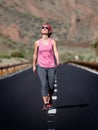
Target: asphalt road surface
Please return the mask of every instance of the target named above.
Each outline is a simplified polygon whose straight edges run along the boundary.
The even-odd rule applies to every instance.
[[[52,96],[53,100],[54,109],[47,111],[42,111],[43,104],[40,89],[41,91],[41,87],[38,75],[33,73],[31,68],[28,69],[24,71],[8,77],[1,79],[0,80],[0,130],[98,130],[98,75],[88,71],[72,65],[64,64],[60,65],[57,69],[57,75],[56,75],[54,87],[55,91],[53,97]]]

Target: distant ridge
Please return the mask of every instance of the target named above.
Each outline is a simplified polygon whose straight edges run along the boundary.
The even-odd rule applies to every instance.
[[[53,37],[58,41],[63,42],[61,43],[70,42],[79,42],[86,43],[98,37],[98,0],[48,0],[1,0],[0,3],[0,33],[12,39],[13,41],[18,42],[29,43],[33,42],[36,38],[39,38],[40,34],[40,26],[46,21],[50,22],[52,24],[53,28]]]

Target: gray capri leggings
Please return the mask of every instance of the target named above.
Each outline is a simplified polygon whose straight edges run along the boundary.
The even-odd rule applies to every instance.
[[[42,96],[46,96],[50,93],[53,93],[54,89],[54,85],[55,73],[55,67],[51,68],[46,68],[40,67],[38,64],[38,70],[37,68],[38,75],[40,79],[41,83],[41,92]]]

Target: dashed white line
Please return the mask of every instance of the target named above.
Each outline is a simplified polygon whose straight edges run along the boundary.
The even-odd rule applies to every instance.
[[[57,96],[52,96],[52,100],[57,100]]]
[[[48,114],[56,114],[56,111],[58,110],[54,109],[50,109],[52,110],[48,110]]]
[[[54,87],[57,87],[57,84],[54,84]]]
[[[54,88],[54,92],[57,92],[59,90],[55,89]]]

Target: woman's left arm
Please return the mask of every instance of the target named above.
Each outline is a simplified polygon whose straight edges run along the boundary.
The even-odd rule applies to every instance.
[[[57,67],[60,63],[59,56],[59,54],[57,48],[56,41],[54,40],[52,41],[54,53],[56,60]]]

